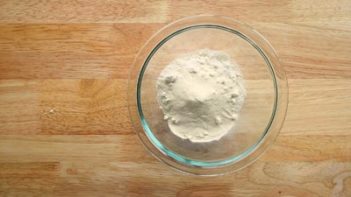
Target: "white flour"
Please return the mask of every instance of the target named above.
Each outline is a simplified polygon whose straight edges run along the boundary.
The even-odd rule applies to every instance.
[[[164,119],[168,121],[169,127],[174,134],[183,139],[188,139],[193,142],[208,142],[218,140],[234,127],[245,98],[246,92],[244,87],[243,80],[239,67],[235,62],[231,61],[229,57],[225,52],[204,49],[194,53],[178,58],[173,61],[168,65],[162,71],[157,81],[157,98],[164,115]]]

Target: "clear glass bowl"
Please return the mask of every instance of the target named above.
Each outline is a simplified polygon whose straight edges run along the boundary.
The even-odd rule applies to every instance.
[[[136,58],[134,65],[131,69],[128,88],[129,110],[133,125],[140,139],[150,152],[157,158],[172,167],[185,172],[200,175],[216,175],[240,169],[255,161],[274,140],[279,132],[285,118],[288,100],[288,87],[285,74],[271,45],[254,29],[244,24],[229,18],[217,16],[197,16],[178,20],[166,26],[156,33],[142,48]],[[247,95],[235,128],[219,140],[205,143],[194,143],[189,140],[184,140],[178,137],[171,132],[156,99],[157,92],[156,87],[157,78],[164,67],[174,59],[185,54],[200,50],[205,48],[225,52],[238,63],[244,78]]]

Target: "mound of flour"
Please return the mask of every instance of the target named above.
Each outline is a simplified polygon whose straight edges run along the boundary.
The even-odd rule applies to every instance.
[[[169,127],[174,134],[183,139],[188,139],[193,142],[208,142],[218,140],[234,127],[245,98],[246,92],[243,82],[243,78],[237,64],[231,60],[225,52],[204,49],[178,58],[174,60],[162,70],[157,81],[157,99],[164,114],[164,119],[168,121]]]

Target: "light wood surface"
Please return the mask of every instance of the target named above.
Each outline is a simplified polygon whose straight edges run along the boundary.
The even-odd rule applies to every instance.
[[[351,196],[351,0],[294,0],[215,1],[150,1],[104,0],[100,1],[2,0],[0,4],[0,196]],[[167,23],[179,18],[196,14],[212,14],[225,15],[247,23],[263,34],[273,45],[287,73],[290,93],[288,113],[285,124],[274,145],[254,164],[238,172],[218,177],[198,177],[182,174],[167,167],[148,154],[133,131],[127,112],[126,90],[128,71],[137,52],[150,36]]]

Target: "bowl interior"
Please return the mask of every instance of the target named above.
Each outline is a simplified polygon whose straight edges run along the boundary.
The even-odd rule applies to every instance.
[[[222,26],[212,25],[195,25],[180,29],[162,40],[152,51],[147,58],[139,75],[137,91],[138,95],[137,100],[138,106],[138,110],[142,120],[142,125],[152,143],[167,155],[178,161],[183,162],[195,163],[199,166],[206,166],[215,167],[215,166],[232,162],[248,155],[260,142],[268,131],[275,114],[277,98],[277,87],[273,69],[261,49],[248,38],[239,32]],[[167,123],[163,118],[163,113],[157,101],[157,95],[156,82],[161,71],[173,60],[178,57],[203,49],[207,49],[223,51],[227,53],[240,67],[244,80],[247,95],[235,127],[226,135],[219,140],[205,143],[194,143],[188,140],[184,140],[174,135],[170,130]]]

